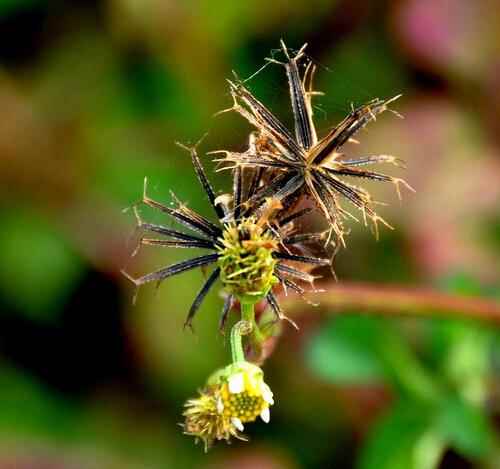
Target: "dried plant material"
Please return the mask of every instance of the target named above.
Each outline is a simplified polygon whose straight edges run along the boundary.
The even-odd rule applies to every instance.
[[[217,151],[224,156],[216,161],[227,163],[230,168],[246,167],[261,168],[273,175],[269,183],[261,187],[248,201],[249,206],[257,207],[265,202],[266,198],[272,196],[281,201],[285,207],[292,206],[303,195],[309,196],[325,216],[331,230],[344,245],[346,230],[343,222],[348,217],[358,220],[340,205],[340,200],[346,200],[360,211],[366,224],[367,219],[371,220],[378,236],[378,222],[391,226],[372,208],[376,203],[366,190],[346,181],[350,178],[363,178],[394,184],[400,197],[400,184],[413,190],[403,179],[377,172],[366,170],[359,167],[379,163],[399,165],[400,161],[395,157],[386,155],[372,155],[348,159],[342,152],[343,146],[354,138],[358,131],[385,111],[390,110],[389,105],[400,96],[385,100],[375,99],[366,104],[352,110],[350,114],[322,138],[318,139],[313,119],[311,100],[318,92],[313,91],[312,83],[315,67],[304,52],[306,44],[292,57],[282,41],[282,48],[287,62],[279,62],[273,58],[267,60],[282,65],[285,69],[289,85],[291,103],[295,124],[295,136],[250,92],[242,81],[229,82],[234,105],[230,108],[242,115],[256,130],[251,139],[247,152]],[[298,63],[306,61],[305,70],[301,78]]]
[[[164,213],[195,234],[145,222],[141,219],[137,207],[134,207],[138,227],[141,231],[138,247],[145,245],[180,248],[193,248],[211,251],[206,254],[171,265],[137,278],[124,273],[137,287],[153,281],[159,283],[170,277],[198,267],[215,266],[196,296],[185,322],[185,327],[190,325],[204,298],[219,278],[228,294],[221,317],[221,326],[223,326],[231,305],[235,299],[242,301],[267,299],[279,319],[287,319],[280,309],[272,289],[273,285],[281,283],[297,291],[304,291],[295,281],[304,281],[312,284],[316,277],[291,266],[287,262],[320,266],[331,265],[329,259],[293,254],[289,248],[314,239],[302,236],[294,236],[293,222],[302,213],[296,213],[281,220],[275,216],[282,206],[278,199],[270,199],[261,210],[254,211],[247,201],[253,198],[261,183],[259,172],[253,175],[246,192],[241,167],[235,170],[233,178],[233,195],[226,194],[217,197],[207,177],[195,147],[183,147],[189,151],[199,181],[217,217],[217,222],[213,222],[177,201],[177,208],[171,208],[152,199],[147,195],[145,182],[142,203]],[[166,238],[156,238],[147,236],[143,233],[152,233]]]

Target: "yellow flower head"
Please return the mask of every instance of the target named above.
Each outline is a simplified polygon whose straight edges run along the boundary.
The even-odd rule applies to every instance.
[[[228,376],[221,386],[220,395],[221,402],[224,414],[231,418],[238,429],[243,430],[242,423],[253,422],[259,415],[264,422],[268,423],[270,418],[269,406],[274,404],[273,394],[268,385],[264,382],[263,375],[263,371],[257,366],[248,362],[239,362],[226,368],[229,372]]]
[[[215,373],[209,378],[206,388],[200,392],[200,397],[189,400],[186,404],[184,428],[185,433],[203,441],[206,450],[217,440],[224,440],[229,441],[232,436],[244,440],[246,439],[241,433],[244,429],[244,423],[255,421],[259,415],[266,424],[270,419],[269,406],[273,404],[273,393],[263,379],[263,371],[257,366],[242,360],[242,362],[234,363]]]

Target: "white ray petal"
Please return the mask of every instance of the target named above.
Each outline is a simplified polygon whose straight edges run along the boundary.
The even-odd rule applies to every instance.
[[[217,412],[220,414],[222,414],[224,409],[224,405],[222,399],[219,397],[217,400],[216,407],[217,405]]]
[[[269,423],[270,419],[270,411],[268,407],[265,407],[260,414],[261,419],[266,423]]]
[[[262,396],[265,401],[266,402],[270,405],[273,405],[274,403],[273,394],[269,387],[265,384],[263,384],[263,385],[261,388]]]
[[[235,394],[243,392],[245,386],[243,373],[236,373],[238,374],[234,374],[229,378],[228,385],[230,393]]]
[[[243,424],[240,419],[236,417],[232,417],[231,420],[232,424],[240,431],[244,431],[244,427]]]

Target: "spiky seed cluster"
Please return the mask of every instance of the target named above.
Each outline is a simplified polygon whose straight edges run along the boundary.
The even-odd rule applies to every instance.
[[[393,112],[388,105],[400,96],[387,100],[375,99],[353,110],[349,115],[322,138],[318,139],[314,123],[311,100],[313,96],[321,94],[312,90],[312,83],[315,67],[305,54],[306,44],[292,57],[282,41],[282,48],[287,62],[282,62],[272,59],[266,60],[282,65],[285,69],[289,85],[291,104],[295,122],[295,136],[259,101],[241,81],[229,83],[234,103],[230,109],[242,115],[256,130],[256,135],[252,135],[248,150],[242,153],[224,150],[216,152],[224,155],[219,161],[230,163],[228,168],[241,167],[262,168],[274,176],[269,179],[270,183],[262,187],[249,202],[256,207],[271,195],[283,202],[283,206],[290,207],[304,195],[312,199],[325,217],[330,229],[344,246],[346,230],[343,222],[346,217],[358,219],[342,207],[340,201],[345,200],[361,211],[364,221],[371,219],[378,236],[378,221],[390,227],[375,211],[373,207],[376,203],[366,190],[349,182],[349,178],[368,179],[392,183],[400,194],[399,186],[403,185],[409,189],[413,190],[403,179],[358,168],[376,163],[399,164],[399,159],[386,155],[361,156],[349,160],[343,152],[344,144],[357,143],[353,138],[357,133],[380,114],[388,110]],[[299,66],[302,60],[305,64],[305,70],[301,78]]]
[[[174,209],[154,200],[147,195],[145,186],[142,203],[163,213],[193,233],[189,233],[162,225],[144,222],[135,207],[138,228],[142,231],[138,246],[147,245],[188,249],[201,249],[209,253],[171,265],[137,278],[123,272],[136,286],[151,282],[159,283],[167,278],[198,267],[216,265],[194,299],[185,322],[185,326],[191,326],[194,317],[206,295],[219,278],[228,294],[221,313],[220,328],[224,326],[228,314],[235,300],[256,300],[265,297],[278,319],[286,318],[271,287],[278,282],[302,295],[306,292],[296,281],[314,283],[314,276],[287,263],[292,262],[319,266],[330,265],[330,259],[294,254],[291,250],[311,241],[317,241],[316,235],[295,235],[294,222],[308,211],[303,210],[279,216],[274,215],[282,206],[269,199],[265,210],[250,210],[248,202],[255,194],[262,182],[260,172],[254,173],[245,190],[242,171],[234,171],[233,194],[216,197],[199,158],[195,147],[188,148],[199,181],[204,190],[217,217],[216,223],[180,203]],[[151,233],[159,237],[149,237],[144,233]]]
[[[228,441],[233,437],[245,440],[243,433],[245,423],[254,422],[259,416],[266,424],[270,419],[269,407],[274,404],[273,393],[269,387],[264,381],[264,375],[262,369],[251,363],[244,361],[232,364],[216,372],[208,379],[206,388],[200,392],[200,396],[187,401],[184,412],[185,420],[183,427],[185,433],[203,441],[206,451],[216,440],[224,440]]]
[[[277,261],[273,255],[278,249],[278,242],[275,235],[258,224],[254,217],[242,218],[238,223],[231,223],[227,225],[222,238],[218,261],[221,279],[227,291],[242,300],[254,302],[266,296],[271,288],[278,280],[274,274]]]
[[[233,194],[217,197],[206,175],[195,148],[188,148],[198,178],[218,218],[217,224],[181,204],[173,209],[151,199],[145,193],[142,203],[163,212],[194,233],[187,233],[161,225],[145,224],[138,216],[138,225],[143,231],[166,237],[166,239],[141,236],[140,245],[204,249],[212,252],[167,267],[135,279],[126,274],[137,286],[153,281],[160,282],[169,277],[197,267],[216,265],[195,299],[186,320],[189,326],[204,297],[220,277],[228,293],[221,318],[222,325],[235,299],[244,295],[256,297],[266,292],[266,298],[279,318],[283,317],[271,288],[274,280],[302,295],[304,290],[295,280],[312,282],[314,277],[282,261],[288,261],[320,265],[330,264],[328,260],[311,256],[298,255],[304,243],[322,241],[326,244],[345,245],[346,230],[343,222],[346,217],[356,218],[341,206],[340,200],[346,200],[360,210],[365,221],[369,218],[373,222],[376,232],[379,221],[389,226],[373,209],[375,202],[366,190],[348,182],[348,178],[365,178],[394,184],[398,190],[401,184],[410,188],[403,179],[358,168],[375,163],[400,163],[396,158],[386,155],[374,155],[346,158],[342,148],[364,127],[389,108],[389,104],[397,98],[386,100],[376,99],[355,109],[339,124],[333,128],[322,138],[318,138],[313,119],[311,97],[320,94],[312,89],[312,82],[315,68],[312,62],[305,54],[305,45],[292,57],[282,41],[282,48],[287,62],[267,60],[284,66],[289,85],[291,105],[295,121],[295,137],[240,81],[229,84],[234,102],[232,109],[242,115],[256,130],[250,133],[248,150],[242,153],[223,150],[222,161],[230,163],[233,170]],[[293,212],[303,197],[312,199],[328,222],[326,241],[321,234],[303,234],[294,232],[295,220],[306,211]],[[253,244],[242,238],[248,235],[255,238]],[[303,61],[305,66],[302,76],[298,67]],[[279,209],[268,210],[269,201]],[[332,243],[332,233],[341,242]]]

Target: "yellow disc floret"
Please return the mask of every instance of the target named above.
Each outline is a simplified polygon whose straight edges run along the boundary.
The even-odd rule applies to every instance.
[[[269,406],[273,404],[273,395],[269,387],[264,381],[263,371],[257,366],[245,361],[234,363],[212,376],[209,381],[214,380],[220,382],[220,401],[219,406],[222,412],[231,419],[238,429],[243,430],[243,423],[254,421],[259,416],[267,423],[270,417]]]
[[[238,418],[242,423],[254,421],[260,415],[264,420],[268,420],[268,413],[269,405],[273,402],[272,397],[272,393],[267,385],[263,380],[263,373],[260,368],[247,362],[231,366],[239,370],[229,376],[227,383],[224,383],[221,389],[221,398],[224,409],[224,413],[232,418]]]
[[[222,391],[221,397],[224,408],[224,413],[225,415],[238,418],[242,423],[254,421],[268,405],[262,398],[261,396],[254,396],[246,391],[236,394],[231,394],[226,385]]]

